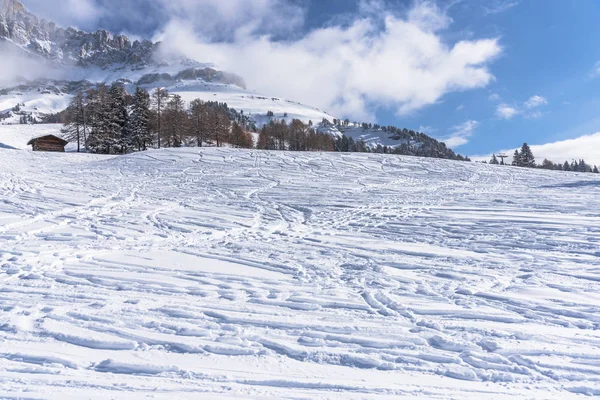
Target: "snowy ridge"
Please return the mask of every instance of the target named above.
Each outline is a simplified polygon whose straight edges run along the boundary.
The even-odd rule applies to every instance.
[[[379,398],[476,399],[525,398],[566,399],[580,394],[599,395],[600,359],[600,215],[595,204],[600,180],[590,174],[561,173],[428,159],[368,154],[262,152],[212,148],[151,151],[118,158],[76,154],[47,154],[0,149],[5,166],[0,173],[0,278],[2,282],[0,326],[0,397],[55,398],[146,398],[150,393],[157,398]]]

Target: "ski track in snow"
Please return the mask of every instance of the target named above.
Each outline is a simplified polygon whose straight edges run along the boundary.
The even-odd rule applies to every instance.
[[[76,154],[48,154],[0,149],[4,161],[0,176],[0,398],[299,398],[425,398],[430,399],[571,398],[600,394],[600,251],[599,179],[593,174],[560,173],[430,159],[369,154],[265,152],[213,148],[162,150],[117,157]]]

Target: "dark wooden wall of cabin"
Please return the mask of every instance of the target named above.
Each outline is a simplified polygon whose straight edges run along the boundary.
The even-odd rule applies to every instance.
[[[65,152],[65,147],[60,141],[52,139],[39,139],[34,141],[33,146],[33,150],[36,151],[61,152]]]

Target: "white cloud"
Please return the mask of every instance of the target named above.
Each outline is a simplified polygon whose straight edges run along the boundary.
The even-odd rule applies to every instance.
[[[484,87],[494,78],[486,66],[502,51],[497,39],[461,41],[452,45],[447,44],[439,30],[451,23],[449,18],[430,3],[419,3],[405,17],[399,17],[385,12],[381,15],[359,15],[350,23],[342,26],[334,25],[311,31],[301,38],[283,41],[273,39],[271,35],[255,35],[250,27],[243,25],[236,30],[233,42],[211,42],[193,37],[193,25],[189,21],[175,20],[157,38],[175,46],[175,50],[184,52],[187,56],[205,62],[213,62],[224,69],[241,75],[252,89],[314,105],[335,115],[370,120],[377,106],[393,107],[402,115],[436,103],[447,93]]]
[[[52,63],[34,55],[29,54],[9,41],[0,41],[0,53],[2,56],[2,62],[0,62],[0,84],[2,87],[11,86],[15,86],[28,80],[34,80],[43,77],[49,79],[59,79],[64,78],[64,72],[56,68]]]
[[[269,95],[278,96],[316,106],[334,115],[366,120],[373,117],[378,107],[392,108],[403,115],[436,103],[448,93],[486,87],[494,78],[487,66],[502,52],[497,38],[452,42],[443,32],[452,22],[451,18],[432,1],[417,1],[402,14],[385,0],[360,0],[359,12],[340,21],[333,20],[321,28],[306,30],[306,1],[287,0],[67,0],[80,5],[74,8],[64,7],[64,0],[24,0],[45,17],[54,17],[66,25],[106,26],[140,34],[141,29],[155,31],[154,39],[164,41],[163,49],[172,52],[180,52],[198,61],[216,64],[220,68],[242,76],[250,88]]]
[[[600,154],[597,149],[600,148],[600,132],[589,135],[585,135],[577,138],[565,140],[539,145],[530,145],[537,162],[540,163],[546,158],[556,163],[564,163],[564,161],[569,161],[583,159],[589,164],[600,166]],[[472,157],[472,159],[477,161],[490,160],[491,154],[489,155]],[[494,153],[496,154],[505,153],[511,157],[515,149],[512,149]],[[513,161],[510,157],[507,161],[509,163]]]
[[[547,105],[548,101],[543,97],[538,95],[533,95],[535,96],[530,97],[524,104],[525,107],[531,109],[531,108],[535,108],[543,105]]]
[[[594,78],[600,76],[600,61],[598,61],[595,65],[593,69],[591,74],[592,78]]]
[[[207,40],[232,40],[235,33],[275,34],[292,33],[304,23],[305,10],[298,2],[287,0],[116,0],[23,0],[26,7],[39,16],[59,23],[64,26],[74,26],[87,30],[105,29],[117,32],[132,32],[136,35],[146,35],[151,36],[162,29],[173,20],[183,20],[192,25],[193,34]]]
[[[464,109],[465,108],[464,104],[460,104],[456,109],[456,111],[460,111]]]
[[[489,95],[488,100],[493,101],[498,101],[500,100],[500,96],[496,93],[493,93]]]
[[[471,137],[475,130],[479,126],[479,122],[474,120],[469,120],[465,122],[452,128],[452,131],[448,138],[444,139],[443,141],[448,147],[452,148],[456,148],[461,146],[469,142],[469,138]]]
[[[437,129],[430,126],[426,126],[420,125],[416,132],[419,132],[424,133],[429,135],[437,131]]]
[[[520,110],[514,107],[508,105],[504,103],[497,105],[496,111],[496,115],[499,117],[503,119],[507,119],[508,120],[519,114],[520,114]]]
[[[43,18],[49,19],[62,25],[70,26],[72,25],[77,26],[87,24],[102,18],[107,10],[99,5],[95,0],[64,0],[60,1],[52,0],[22,0],[25,6],[31,11]]]
[[[518,5],[520,1],[518,0],[495,0],[493,1],[489,0],[485,7],[484,5],[484,10],[486,15],[501,13],[506,11]]]
[[[546,113],[535,109],[548,104],[548,100],[543,97],[538,95],[533,95],[526,101],[524,103],[522,107],[512,106],[505,103],[499,104],[496,108],[496,114],[499,118],[509,120],[518,115],[522,115],[528,119],[535,119],[540,118]]]
[[[525,118],[530,119],[538,119],[542,117],[545,113],[541,111],[535,111],[525,114]]]

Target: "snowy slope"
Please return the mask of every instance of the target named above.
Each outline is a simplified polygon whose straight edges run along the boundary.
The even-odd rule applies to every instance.
[[[62,136],[61,132],[62,124],[18,125],[0,125],[0,148],[11,149],[30,149],[32,148],[26,144],[33,138],[48,135]]]
[[[560,173],[430,159],[364,154],[263,152],[213,148],[152,151],[119,157],[104,157],[81,154],[49,154],[0,149],[0,282],[0,398],[88,399],[309,398],[348,399],[380,398],[409,399],[568,399],[581,394],[600,395],[600,212],[597,206],[600,182],[593,174]]]
[[[205,101],[215,101],[227,103],[229,107],[253,116],[258,126],[268,122],[267,113],[272,110],[276,119],[284,119],[290,122],[294,119],[299,119],[306,123],[310,121],[317,123],[325,118],[331,121],[334,117],[321,110],[295,102],[275,97],[266,96],[251,90],[246,90],[234,85],[208,82],[201,80],[158,82],[149,85],[141,85],[151,92],[157,87],[164,87],[172,94],[179,94],[187,104],[195,99],[201,99]],[[75,93],[61,91],[57,92],[44,90],[45,85],[33,85],[25,90],[6,90],[4,94],[0,92],[0,114],[8,112],[19,103],[21,106],[21,110],[39,119],[42,114],[56,113],[66,109]],[[19,123],[19,115],[12,113],[11,118],[0,120],[0,124],[5,123]],[[103,79],[93,82],[114,82],[113,78],[120,75],[114,74],[111,78]],[[127,90],[132,93],[135,91],[136,85],[132,83],[126,85]],[[56,85],[57,89],[62,89],[61,85]]]
[[[332,116],[316,108],[276,97],[269,97],[250,90],[242,89],[234,85],[217,84],[199,81],[182,81],[174,83],[168,83],[164,85],[170,93],[180,95],[187,104],[197,98],[207,101],[214,101],[227,103],[229,107],[243,112],[247,115],[251,115],[259,127],[268,122],[267,113],[272,110],[276,119],[284,119],[289,123],[294,119],[298,119],[306,123],[310,121],[317,123],[325,119],[333,120]],[[152,90],[152,85],[147,89]],[[134,86],[129,89],[134,91]]]

